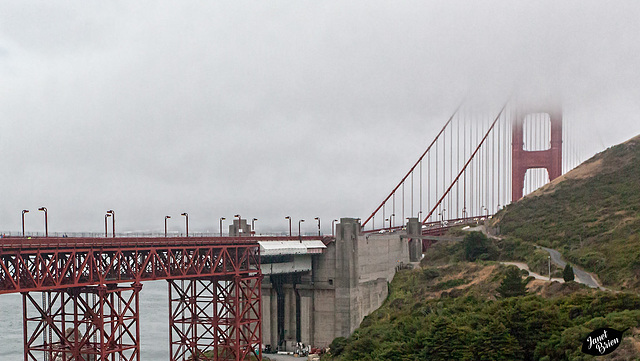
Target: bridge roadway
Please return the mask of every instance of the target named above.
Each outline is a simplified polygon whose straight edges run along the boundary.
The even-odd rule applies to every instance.
[[[0,239],[0,294],[18,292],[41,291],[83,286],[116,284],[124,282],[142,282],[148,280],[179,279],[208,276],[257,274],[259,267],[259,255],[258,240],[273,237],[195,237],[157,238],[29,238],[6,237]]]

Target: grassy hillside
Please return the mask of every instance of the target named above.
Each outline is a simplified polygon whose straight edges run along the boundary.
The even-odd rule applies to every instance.
[[[519,201],[507,207],[493,219],[499,227],[501,234],[557,249],[570,261],[598,274],[605,285],[640,290],[640,136],[598,154],[566,175]]]
[[[390,295],[382,307],[367,317],[350,338],[336,338],[332,344],[330,354],[323,356],[323,360],[348,361],[400,360],[405,361],[424,360],[592,360],[596,358],[580,353],[581,341],[593,330],[600,327],[611,327],[621,330],[639,325],[640,319],[640,296],[633,294],[613,294],[592,290],[573,282],[565,284],[539,282],[529,287],[529,295],[501,299],[496,292],[507,267],[491,262],[480,261],[475,263],[463,262],[399,272],[390,285]],[[635,335],[636,329],[627,332],[620,348],[610,355],[597,358],[603,360],[634,360],[640,358]]]

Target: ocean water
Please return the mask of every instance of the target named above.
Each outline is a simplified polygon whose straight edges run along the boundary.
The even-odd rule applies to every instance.
[[[140,325],[141,359],[153,361],[169,359],[169,314],[168,285],[166,281],[158,281],[144,282],[140,295]],[[23,352],[24,344],[23,340],[22,303],[22,296],[17,294],[0,295],[0,352],[0,361],[23,361]],[[40,293],[34,293],[38,298]]]

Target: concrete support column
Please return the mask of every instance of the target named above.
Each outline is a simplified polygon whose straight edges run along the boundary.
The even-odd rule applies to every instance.
[[[354,313],[356,299],[357,295],[358,277],[358,237],[360,234],[360,224],[356,219],[350,218],[341,218],[340,223],[336,225],[336,258],[335,291],[335,335],[342,336],[348,336],[359,321]]]

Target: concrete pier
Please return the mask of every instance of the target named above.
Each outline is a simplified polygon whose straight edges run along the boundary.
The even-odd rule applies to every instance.
[[[418,218],[411,218],[404,229],[392,232],[376,233],[363,233],[358,219],[350,218],[342,218],[337,226],[335,239],[325,238],[326,249],[320,254],[312,255],[312,268],[310,272],[303,272],[265,276],[262,285],[263,331],[263,344],[282,350],[293,350],[297,341],[317,347],[327,347],[335,337],[348,337],[359,325],[364,317],[380,307],[388,295],[388,285],[398,269],[415,265],[420,260],[422,247],[420,239],[411,239],[411,235],[420,235],[421,227]]]

